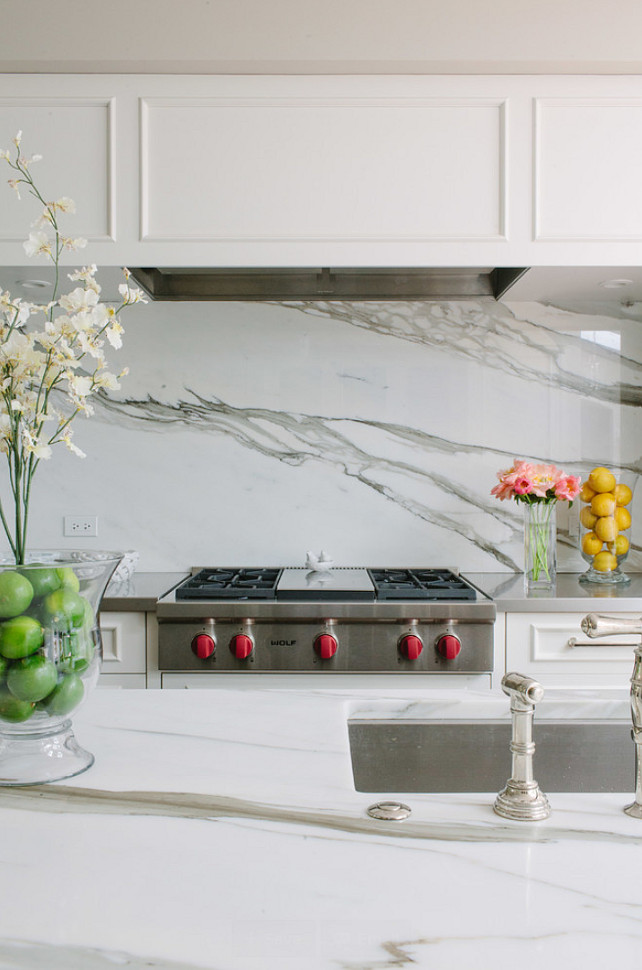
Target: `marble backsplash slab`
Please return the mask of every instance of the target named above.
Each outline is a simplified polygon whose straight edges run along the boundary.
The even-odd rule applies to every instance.
[[[36,482],[31,544],[60,546],[64,514],[91,514],[99,517],[99,534],[92,546],[138,550],[140,570],[182,569],[197,564],[303,564],[306,549],[326,549],[337,564],[457,566],[465,571],[520,570],[522,565],[522,509],[489,495],[498,471],[519,457],[552,462],[583,476],[596,464],[617,465],[637,476],[642,466],[642,312],[616,304],[559,308],[536,303],[504,304],[484,300],[447,303],[279,303],[150,304],[129,315],[118,365],[131,368],[120,392],[106,396],[91,421],[78,421],[75,440],[88,456],[83,461],[60,450]],[[576,509],[559,514],[559,569],[580,571]],[[633,550],[626,568],[642,570],[642,522],[634,504],[642,501],[639,487],[634,501]]]

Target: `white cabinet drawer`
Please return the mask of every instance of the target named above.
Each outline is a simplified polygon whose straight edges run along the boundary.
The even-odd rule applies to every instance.
[[[100,615],[100,623],[103,645],[103,674],[125,673],[146,673],[146,621],[144,613],[132,612],[107,612]]]
[[[540,680],[544,687],[627,687],[633,664],[633,650],[640,638],[634,635],[590,639],[581,630],[581,621],[585,613],[507,614],[506,631],[506,669],[530,674]],[[622,617],[636,615],[620,613]]]

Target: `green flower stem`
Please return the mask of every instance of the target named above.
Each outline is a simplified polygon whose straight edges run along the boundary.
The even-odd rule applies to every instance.
[[[555,501],[534,502],[527,499],[525,503],[529,508],[528,523],[528,538],[529,560],[525,564],[526,572],[530,574],[533,582],[538,582],[545,578],[548,582],[552,582],[551,569],[551,555],[550,543],[555,543],[555,536],[551,537],[550,530],[551,520],[555,506]]]

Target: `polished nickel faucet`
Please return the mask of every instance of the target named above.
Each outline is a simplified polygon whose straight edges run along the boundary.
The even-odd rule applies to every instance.
[[[541,820],[550,816],[550,805],[546,796],[542,793],[533,777],[533,755],[536,747],[532,740],[532,726],[535,704],[541,700],[544,694],[543,687],[536,681],[518,673],[512,672],[504,676],[501,683],[503,691],[511,698],[512,734],[510,748],[512,755],[512,768],[511,775],[504,788],[498,795],[493,806],[496,813],[503,817],[516,820]]]
[[[642,639],[640,645],[635,647],[633,672],[631,678],[630,700],[633,727],[632,736],[635,743],[636,758],[635,781],[635,801],[623,809],[627,814],[635,818],[642,819]],[[626,634],[642,634],[642,618],[621,618],[591,613],[584,617],[581,623],[582,631],[590,638]]]

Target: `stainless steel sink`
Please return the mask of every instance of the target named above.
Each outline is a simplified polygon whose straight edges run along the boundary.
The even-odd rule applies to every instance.
[[[506,720],[407,720],[383,719],[348,720],[350,747],[355,789],[364,792],[389,793],[412,792],[436,793],[447,792],[496,792],[503,788],[511,772],[510,738],[512,725]],[[630,720],[539,720],[534,725],[534,776],[544,792],[627,792],[635,789],[635,759]]]

